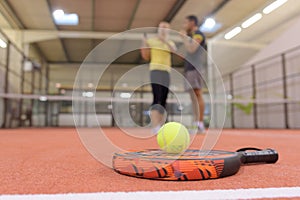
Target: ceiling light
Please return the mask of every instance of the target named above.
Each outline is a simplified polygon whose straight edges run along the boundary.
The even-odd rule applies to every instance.
[[[57,11],[56,9],[53,13],[54,18],[63,18],[63,17],[65,14],[63,10],[59,9]]]
[[[41,96],[40,95],[39,100],[45,102],[43,101],[47,101],[47,97],[45,96]]]
[[[59,10],[55,10],[52,14],[53,14],[54,21],[56,25],[78,25],[79,21],[79,19],[78,15],[74,13],[68,14],[64,13],[64,11],[60,9],[57,9]]]
[[[263,12],[264,14],[268,14],[275,10],[276,9],[281,6],[289,0],[276,0],[276,1],[264,8]]]
[[[204,23],[204,27],[205,26],[208,28],[213,28],[215,26],[216,22],[213,18],[207,18]]]
[[[215,19],[211,18],[207,18],[203,24],[201,25],[200,30],[201,31],[207,33],[213,33],[215,32],[221,28],[221,24],[216,22]]]
[[[6,48],[7,46],[6,42],[4,42],[1,38],[0,40],[0,47],[2,48]]]
[[[249,19],[242,23],[242,27],[244,28],[248,28],[249,27],[258,21],[262,18],[262,14],[260,13],[258,13],[254,15],[250,18]]]
[[[82,95],[84,97],[90,98],[94,97],[94,93],[92,92],[83,92]]]
[[[224,38],[227,40],[229,40],[236,36],[237,35],[242,31],[241,27],[237,27],[233,29],[229,32],[227,33],[226,33]]]
[[[131,94],[129,93],[121,93],[120,96],[122,98],[130,98],[131,96]]]

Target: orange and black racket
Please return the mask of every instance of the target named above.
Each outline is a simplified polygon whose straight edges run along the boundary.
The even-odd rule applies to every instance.
[[[255,148],[244,148],[234,152],[214,150],[210,151],[203,151],[191,149],[186,150],[186,152],[179,156],[165,153],[165,152],[156,149],[131,152],[116,153],[113,158],[113,167],[115,171],[121,174],[142,178],[165,180],[177,180],[181,181],[214,179],[234,175],[239,171],[241,165],[257,163],[275,163],[278,159],[278,153],[273,149],[267,149],[263,150]]]

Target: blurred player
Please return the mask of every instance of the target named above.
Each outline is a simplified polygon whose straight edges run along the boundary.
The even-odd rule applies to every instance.
[[[206,52],[203,52],[203,48],[206,49],[206,41],[205,36],[199,29],[197,16],[191,15],[186,17],[183,26],[183,31],[181,31],[183,42],[186,49],[186,57],[184,66],[185,68],[185,77],[187,82],[186,85],[186,90],[188,90],[190,94],[193,106],[194,115],[194,119],[200,133],[203,133],[205,130],[204,121],[203,123],[205,105],[202,94],[202,79],[200,74],[198,71],[202,69],[205,62],[202,55]],[[199,109],[199,115],[196,113]]]
[[[153,96],[153,101],[152,106],[150,112],[150,116],[153,129],[152,130],[153,133],[157,133],[161,126],[165,121],[165,114],[166,102],[169,91],[170,80],[171,62],[171,52],[176,51],[176,47],[174,42],[169,39],[169,32],[170,26],[168,22],[162,22],[159,24],[157,36],[148,39],[145,33],[143,40],[143,45],[141,49],[141,54],[144,59],[150,62],[150,78]]]

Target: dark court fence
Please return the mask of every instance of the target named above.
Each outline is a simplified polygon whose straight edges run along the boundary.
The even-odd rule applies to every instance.
[[[243,66],[237,70],[223,76],[226,90],[228,95],[227,97],[229,104],[229,113],[227,123],[227,127],[238,128],[300,128],[300,92],[299,88],[300,84],[300,47],[296,47],[280,54],[272,56],[248,66]]]
[[[0,32],[1,45],[0,46],[0,93],[3,94],[13,93],[18,94],[46,94],[48,89],[47,68],[47,63],[43,61],[34,61],[27,57],[24,53],[18,46],[11,42],[7,36],[2,32]],[[33,111],[33,105],[34,101],[30,100],[22,99],[10,99],[2,97],[0,99],[0,127],[4,128],[11,127],[15,127],[22,126],[23,122],[28,118]]]

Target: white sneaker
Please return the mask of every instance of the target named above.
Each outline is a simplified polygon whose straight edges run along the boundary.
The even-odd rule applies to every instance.
[[[203,134],[205,133],[205,127],[203,122],[197,122],[198,132],[198,133]]]
[[[161,127],[162,126],[157,126],[153,128],[152,127],[151,132],[153,134],[157,134]]]
[[[198,126],[198,133],[203,134],[206,132],[204,125],[202,126]]]
[[[201,134],[205,133],[205,127],[203,122],[193,122],[193,123],[189,128],[189,130],[188,128],[190,134]]]

